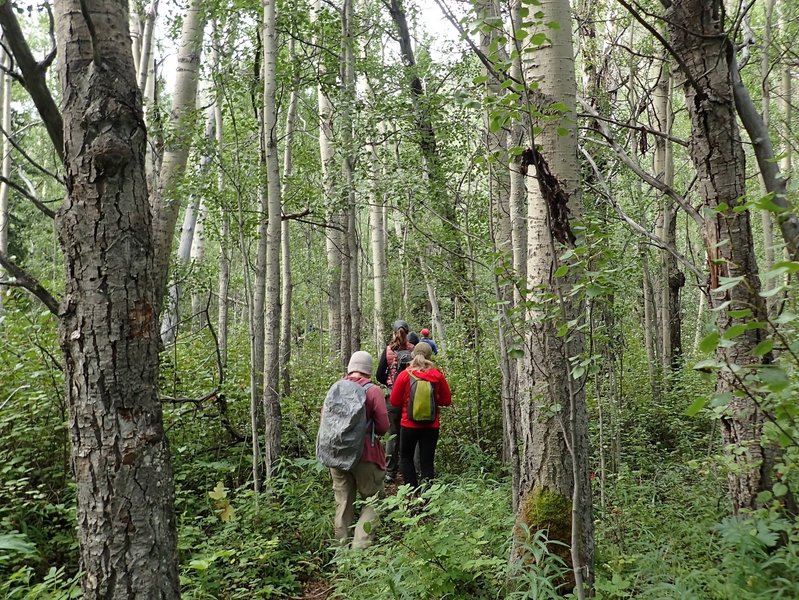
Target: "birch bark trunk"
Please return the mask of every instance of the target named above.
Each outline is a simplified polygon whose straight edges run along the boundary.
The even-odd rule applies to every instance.
[[[380,348],[384,341],[384,304],[386,273],[386,258],[385,201],[378,182],[381,171],[380,160],[376,143],[372,142],[369,144],[370,212],[370,234],[372,253],[374,306],[373,311],[373,333],[375,348]]]
[[[218,311],[217,332],[219,340],[222,366],[226,369],[228,354],[228,327],[229,323],[228,298],[230,282],[230,258],[229,253],[232,246],[230,231],[230,219],[227,205],[223,201],[220,206],[221,222],[219,264],[218,285]],[[218,90],[214,109],[216,136],[216,145],[217,159],[219,163],[217,177],[217,191],[220,199],[224,197],[225,185],[223,163],[224,136],[223,123],[220,98]]]
[[[176,259],[176,263],[183,271],[190,265],[201,212],[202,200],[200,194],[192,194],[184,215]],[[181,312],[180,307],[182,296],[182,287],[181,278],[185,277],[185,273],[173,273],[168,290],[166,303],[163,310],[164,314],[161,325],[161,334],[163,345],[169,345],[174,343],[178,332]],[[210,146],[215,137],[216,118],[213,105],[208,109],[205,130],[205,137]],[[200,159],[198,172],[201,173],[208,168],[212,159],[209,153]]]
[[[279,348],[280,336],[280,304],[281,292],[280,279],[281,223],[282,209],[278,143],[276,94],[277,90],[277,64],[279,51],[276,24],[276,0],[263,0],[264,84],[263,94],[264,108],[264,143],[266,155],[266,170],[268,205],[266,240],[266,311],[265,334],[264,395],[263,399],[266,427],[264,458],[266,469],[266,480],[270,479],[281,452],[281,438],[282,420],[280,402],[279,370],[280,358]]]
[[[661,347],[660,351],[663,373],[680,368],[682,345],[680,303],[680,292],[685,282],[684,274],[679,270],[676,259],[669,251],[661,250],[659,263],[660,315]],[[665,57],[659,68],[654,95],[655,130],[671,135],[673,118],[672,114],[670,62]],[[672,142],[664,136],[655,136],[655,176],[670,187],[674,186],[674,174]],[[662,228],[657,234],[672,247],[676,247],[677,210],[673,201],[664,195],[660,198],[662,205],[659,220]]]
[[[156,305],[160,314],[166,289],[172,241],[181,206],[178,186],[185,172],[195,116],[198,75],[205,20],[207,11],[203,9],[201,0],[190,0],[183,21],[180,46],[178,53],[176,81],[170,118],[171,135],[165,148],[161,165],[157,192],[151,200],[153,213],[153,225],[155,248]]]
[[[342,162],[343,193],[345,236],[342,252],[341,297],[342,312],[341,353],[342,359],[346,361],[355,349],[360,347],[360,335],[355,333],[360,327],[359,280],[358,265],[359,247],[356,220],[355,162],[356,158],[353,131],[356,106],[355,71],[353,16],[353,0],[343,0],[342,11],[342,93],[340,99],[341,115],[341,137],[344,156]]]
[[[583,385],[573,379],[569,359],[582,353],[582,333],[573,329],[564,336],[557,336],[554,318],[544,314],[546,304],[528,313],[529,332],[526,338],[525,369],[520,382],[520,473],[517,521],[533,530],[548,525],[550,539],[557,539],[571,548],[563,557],[573,568],[574,579],[571,583],[579,597],[591,586],[594,555],[591,492],[589,473],[587,412]],[[560,288],[569,282],[553,277],[557,264],[554,234],[563,243],[571,239],[567,221],[580,217],[580,195],[575,112],[576,83],[569,0],[544,0],[537,9],[544,13],[541,23],[557,22],[559,28],[540,28],[550,41],[527,54],[524,69],[528,88],[535,91],[536,106],[550,106],[557,102],[566,107],[559,118],[532,119],[541,132],[533,142],[541,148],[540,153],[563,196],[555,196],[558,190],[545,185],[545,172],[539,169],[528,187],[528,238],[527,287],[533,290],[544,289],[557,291],[557,316],[565,323],[575,318],[583,308]],[[541,521],[545,506],[554,511],[546,524]],[[540,31],[531,26],[526,33],[531,36]],[[557,202],[568,202],[566,207]]]
[[[206,244],[205,225],[208,212],[208,207],[204,199],[200,199],[194,234],[190,251],[190,263],[192,267],[192,271],[196,273],[204,261]],[[197,332],[203,328],[210,316],[206,314],[206,309],[209,303],[209,291],[204,282],[197,283],[192,287],[191,300],[192,331]],[[206,157],[210,163],[211,155]],[[211,138],[208,145],[212,144],[213,138]]]
[[[775,4],[775,0],[766,0],[764,8],[765,13],[764,18],[763,40],[761,50],[760,77],[762,93],[761,103],[763,123],[767,132],[770,128],[771,120],[771,93],[770,74],[772,69],[771,56],[772,34],[773,30],[772,26]],[[772,270],[775,261],[774,240],[774,229],[770,211],[760,210],[763,234],[764,256],[763,272],[766,273]],[[761,186],[764,196],[768,191],[764,181],[761,175]],[[768,280],[764,280],[764,290],[769,288]]]
[[[341,259],[343,238],[341,217],[336,209],[329,209],[326,233],[326,249],[328,280],[328,312],[329,346],[332,355],[338,357],[340,363],[345,359],[341,357],[342,303],[340,285],[342,277],[342,268]],[[321,56],[318,69],[319,77],[317,92],[319,123],[319,142],[323,181],[323,190],[325,201],[328,206],[334,204],[335,190],[335,182],[334,178],[335,162],[333,125],[334,113],[332,104],[325,88],[328,74]],[[322,9],[322,0],[314,0],[313,19],[318,19]],[[321,32],[316,40],[317,46],[324,46]]]
[[[282,220],[281,231],[281,260],[282,274],[281,281],[282,291],[281,295],[280,358],[279,375],[282,386],[281,393],[284,397],[290,394],[290,375],[289,366],[291,354],[292,306],[293,283],[291,263],[290,228],[290,219]],[[284,140],[283,173],[281,197],[286,199],[293,174],[293,145],[295,125],[300,92],[299,71],[295,71],[292,81],[292,88],[287,110]],[[289,61],[293,63],[295,59],[295,42],[292,36],[289,41]]]
[[[65,257],[66,288],[61,308],[60,339],[65,358],[66,395],[69,401],[73,469],[77,484],[77,515],[84,597],[98,600],[138,598],[179,599],[173,478],[170,455],[163,425],[161,406],[157,393],[159,340],[155,281],[153,277],[154,247],[144,168],[146,132],[143,126],[140,94],[136,84],[129,37],[127,2],[104,0],[60,0],[54,3],[58,65],[62,90],[67,198],[58,214],[56,226]]]

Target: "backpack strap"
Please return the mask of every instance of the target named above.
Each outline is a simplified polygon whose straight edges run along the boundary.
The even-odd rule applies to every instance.
[[[375,433],[375,428],[374,419],[367,421],[367,429],[371,423],[370,443],[374,447]],[[363,388],[367,393],[370,388],[376,385],[370,381],[363,385]]]

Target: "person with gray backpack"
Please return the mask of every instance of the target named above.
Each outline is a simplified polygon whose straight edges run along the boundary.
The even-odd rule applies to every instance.
[[[373,362],[370,353],[363,351],[356,351],[349,361],[346,376],[334,383],[328,391],[324,401],[316,447],[316,458],[330,470],[336,506],[334,525],[336,539],[343,544],[347,544],[354,516],[354,504],[357,494],[366,499],[381,493],[384,486],[386,465],[385,454],[380,438],[389,428],[389,420],[382,391],[371,380]],[[372,506],[365,505],[355,526],[352,544],[352,548],[364,548],[370,545],[378,518]]]

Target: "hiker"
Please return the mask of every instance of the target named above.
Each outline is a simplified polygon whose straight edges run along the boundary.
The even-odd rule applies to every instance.
[[[399,470],[400,442],[400,427],[401,411],[392,407],[389,402],[390,392],[398,373],[404,370],[411,361],[411,355],[414,345],[408,341],[409,325],[405,320],[400,319],[394,322],[392,339],[380,356],[376,376],[376,380],[388,388],[385,398],[385,402],[389,417],[390,425],[390,436],[386,446],[386,450],[388,457],[387,462],[386,483],[393,483]]]
[[[381,388],[370,382],[373,364],[372,356],[366,351],[356,351],[349,361],[346,376],[332,385],[325,399],[317,442],[317,458],[330,469],[336,506],[334,525],[336,539],[344,545],[348,539],[354,516],[354,504],[357,492],[363,500],[383,492],[386,465],[384,451],[380,438],[389,428],[389,420]],[[374,509],[367,504],[363,508],[355,527],[352,548],[364,548],[370,545],[378,517]]]
[[[414,452],[418,444],[420,452],[421,481],[431,480],[434,476],[434,459],[440,424],[440,407],[452,405],[450,388],[443,374],[437,369],[432,361],[432,347],[425,342],[421,342],[412,350],[413,358],[408,368],[397,376],[390,397],[391,406],[401,410],[400,450],[401,454],[400,465],[404,481],[414,488],[419,488],[419,482],[414,465]]]
[[[433,339],[430,338],[430,330],[426,328],[420,330],[421,337],[420,341],[429,344],[431,347],[433,354],[436,355],[438,354],[438,349],[436,344]]]
[[[408,334],[408,340],[411,344],[415,345],[419,343],[420,339],[418,334],[414,331],[413,331]]]

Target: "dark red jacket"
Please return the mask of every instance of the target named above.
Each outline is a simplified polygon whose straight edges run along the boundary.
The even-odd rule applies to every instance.
[[[409,373],[410,367],[399,374],[391,392],[390,399],[391,405],[397,408],[402,408],[401,426],[409,428],[440,428],[440,410],[437,410],[435,421],[431,423],[417,423],[410,420],[407,416],[407,408],[410,398],[410,378]],[[437,407],[452,405],[451,391],[443,374],[436,367],[425,371],[413,371],[414,376],[420,379],[431,382],[433,386]]]
[[[386,469],[384,448],[379,438],[389,430],[389,420],[382,390],[379,386],[374,385],[366,391],[366,420],[374,424],[374,436],[372,436],[372,426],[369,427],[364,442],[364,446],[360,461],[373,463],[379,466],[382,470]],[[352,373],[345,378],[363,386],[371,382],[368,378]]]

